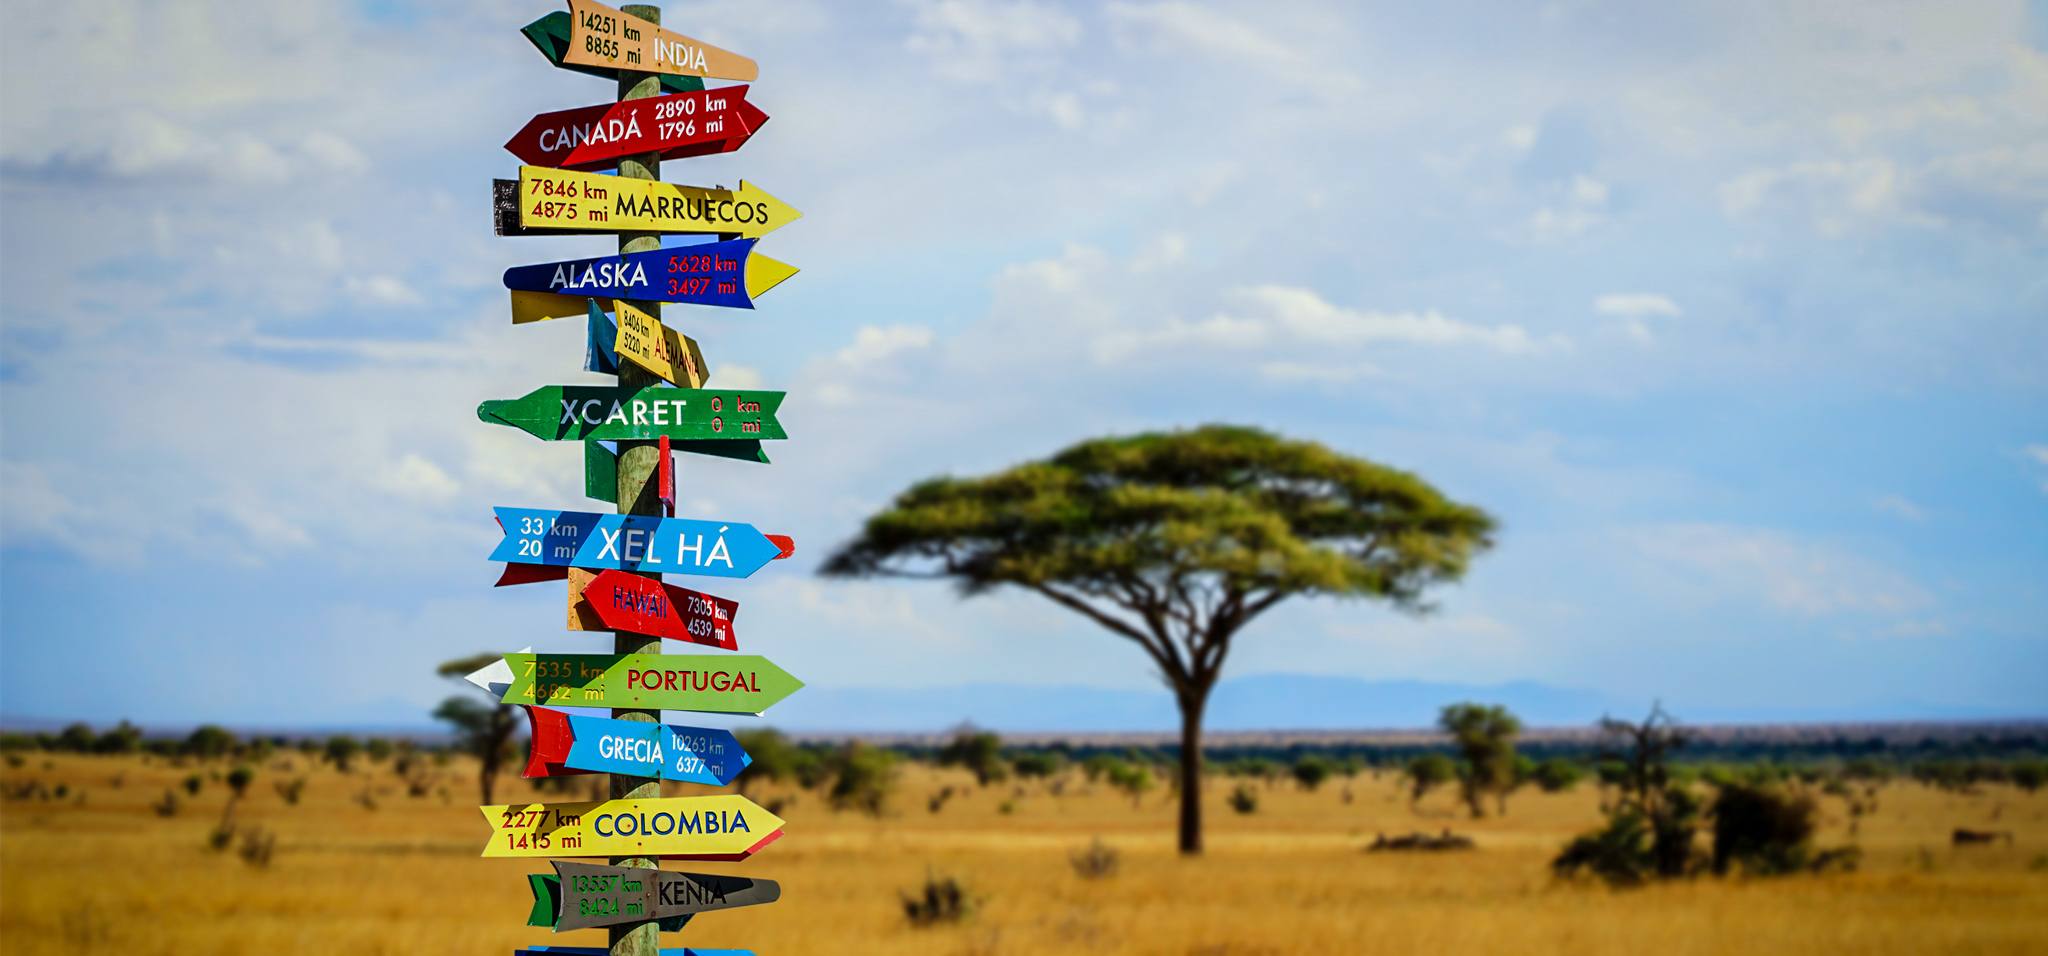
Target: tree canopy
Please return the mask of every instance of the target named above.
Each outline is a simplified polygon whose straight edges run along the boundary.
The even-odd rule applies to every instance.
[[[1490,546],[1494,521],[1480,509],[1452,501],[1415,475],[1249,427],[1211,425],[1189,430],[1084,441],[1046,459],[980,478],[939,477],[916,484],[867,521],[861,534],[831,555],[821,572],[835,577],[888,575],[950,579],[968,596],[1008,584],[1038,593],[1141,645],[1175,693],[1183,715],[1181,847],[1199,852],[1199,744],[1200,715],[1237,631],[1277,603],[1297,593],[1376,599],[1419,612],[1429,587],[1460,578],[1473,555]]]

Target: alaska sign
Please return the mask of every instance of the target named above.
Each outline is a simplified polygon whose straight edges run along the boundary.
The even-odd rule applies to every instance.
[[[568,0],[571,22],[568,46],[560,63],[641,72],[752,81],[758,77],[758,65],[750,59],[664,29],[650,21],[589,0]]]
[[[690,782],[720,787],[728,785],[752,761],[733,735],[723,730],[569,714],[546,707],[526,706],[532,729],[530,760],[522,776],[536,778],[586,773],[617,773]]]
[[[666,859],[741,861],[780,836],[785,821],[738,794],[555,804],[499,805],[479,807],[493,831],[482,857],[655,857]]]
[[[738,87],[629,100],[536,115],[504,146],[525,164],[582,170],[611,169],[622,156],[659,151],[663,160],[735,151],[770,118],[745,100],[748,87]]]
[[[672,234],[717,234],[757,239],[802,215],[774,197],[742,180],[738,190],[686,186],[658,181],[522,165],[508,211],[499,185],[499,235],[641,232]],[[516,229],[508,229],[506,212],[516,214]]]
[[[654,440],[665,434],[673,439],[707,439],[730,438],[783,439],[788,436],[774,416],[786,393],[777,391],[718,391],[655,386],[643,389],[609,386],[545,386],[517,399],[484,401],[477,409],[479,420],[518,428],[545,440]]]
[[[514,296],[514,323],[583,315],[587,297],[600,299],[600,307],[610,311],[610,299],[620,298],[752,309],[754,299],[794,275],[798,269],[754,252],[757,239],[742,239],[509,268],[503,273],[503,285],[517,293],[527,293],[528,297]]]
[[[779,899],[780,889],[776,882],[737,877],[553,861],[557,876],[529,873],[528,880],[537,901],[527,925],[552,927],[557,932],[657,919],[681,923],[680,918],[703,912],[770,903]]]
[[[805,685],[763,657],[753,655],[541,654],[523,652],[502,655],[513,676],[501,698],[504,703],[540,705],[682,710],[700,712],[757,715]]]

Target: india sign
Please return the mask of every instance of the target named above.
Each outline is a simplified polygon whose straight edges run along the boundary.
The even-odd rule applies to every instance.
[[[568,0],[571,22],[568,48],[563,52],[562,63],[662,74],[673,74],[750,81],[759,76],[755,61],[663,29],[652,22],[589,0]]]
[[[772,196],[742,180],[737,190],[686,186],[658,181],[523,165],[510,210],[516,213],[520,233],[507,232],[501,221],[500,234],[543,234],[551,232],[649,232],[669,234],[718,234],[757,239],[802,215]]]
[[[785,821],[738,794],[708,796],[552,804],[500,805],[479,807],[493,831],[482,857],[625,857],[735,861],[744,859],[779,837]]]
[[[526,706],[533,732],[529,762],[522,776],[536,778],[598,772],[677,780],[726,787],[752,760],[729,731],[571,714],[545,707]]]
[[[503,655],[513,675],[500,700],[514,704],[680,710],[714,713],[758,714],[805,685],[765,658],[752,655],[690,655],[540,654],[524,652]]]
[[[746,578],[772,560],[785,556],[785,548],[748,524],[690,519],[503,507],[493,508],[504,536],[488,560],[518,563]]]
[[[583,170],[610,169],[624,156],[658,151],[665,160],[737,150],[769,117],[744,99],[748,86],[629,100],[537,115],[504,146],[525,164]]]
[[[556,932],[656,919],[671,920],[703,912],[770,903],[779,899],[780,887],[774,881],[725,876],[553,861],[557,875],[531,874],[528,880],[537,901],[527,925],[552,926]]]
[[[545,386],[517,399],[484,401],[477,410],[480,421],[518,428],[545,440],[653,440],[665,434],[673,439],[707,439],[730,438],[783,439],[788,436],[774,416],[786,393],[777,391],[719,391],[655,386],[643,389],[611,386]]]

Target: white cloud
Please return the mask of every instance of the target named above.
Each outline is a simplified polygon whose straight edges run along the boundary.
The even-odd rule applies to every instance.
[[[994,0],[940,0],[918,4],[913,18],[915,30],[904,42],[905,49],[930,57],[940,75],[954,80],[997,84],[1020,70],[1041,72],[1057,62],[1056,51],[1073,45],[1082,33],[1079,22],[1059,8],[1026,0],[1005,3]]]
[[[907,350],[929,348],[934,337],[930,328],[898,325],[885,328],[869,326],[860,329],[851,345],[839,351],[837,356],[840,361],[853,365],[870,364]]]
[[[1116,363],[1155,349],[1189,346],[1242,351],[1270,346],[1355,346],[1379,343],[1448,347],[1476,347],[1508,353],[1531,353],[1564,346],[1563,339],[1538,340],[1517,325],[1481,326],[1449,318],[1436,311],[1387,313],[1340,308],[1310,290],[1283,286],[1262,286],[1227,290],[1224,294],[1232,309],[1197,322],[1169,320],[1153,328],[1117,332],[1097,337],[1092,351],[1098,362]],[[1283,372],[1299,366],[1279,365]]]
[[[1595,301],[1595,310],[1601,314],[1635,318],[1651,316],[1679,317],[1682,313],[1678,306],[1666,296],[1646,293],[1612,293],[1598,296]]]
[[[1867,612],[1897,615],[1933,604],[1933,596],[1908,578],[1848,551],[1774,530],[1692,522],[1630,528],[1616,532],[1626,545],[1672,573],[1667,586],[1701,599],[1752,602],[1809,615]]]
[[[1913,521],[1924,521],[1927,516],[1924,510],[1902,495],[1885,495],[1875,499],[1874,506],[1880,511]]]

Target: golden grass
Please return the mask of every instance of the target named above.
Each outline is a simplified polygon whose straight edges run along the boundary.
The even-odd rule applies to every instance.
[[[1172,852],[1173,805],[1162,790],[1133,803],[1070,772],[1061,797],[1039,784],[978,789],[928,814],[925,799],[942,786],[966,787],[964,773],[908,767],[890,816],[880,820],[829,811],[814,794],[797,794],[785,838],[745,864],[668,864],[780,880],[785,898],[772,906],[703,915],[662,945],[747,948],[763,956],[965,956],[969,954],[1507,954],[2048,953],[2048,797],[1997,786],[1963,797],[1902,783],[1883,789],[1879,814],[1861,822],[1862,871],[1849,875],[1749,881],[1703,879],[1629,892],[1553,882],[1546,863],[1567,838],[1598,820],[1592,787],[1565,795],[1517,794],[1505,819],[1462,820],[1443,794],[1411,812],[1390,778],[1333,782],[1313,793],[1262,787],[1258,813],[1240,817],[1223,804],[1230,785],[1220,780],[1209,795],[1209,853],[1186,860]],[[0,775],[9,791],[28,779],[69,790],[65,800],[15,799],[0,805],[0,944],[10,956],[50,953],[197,954],[501,954],[526,944],[604,945],[601,930],[556,934],[522,925],[530,902],[521,873],[548,869],[542,862],[477,858],[488,829],[475,808],[473,774],[459,763],[442,771],[449,796],[410,797],[389,771],[343,775],[290,755],[262,769],[236,817],[280,835],[274,863],[262,869],[204,846],[225,802],[226,786],[211,782],[173,818],[160,818],[148,805],[192,772],[226,771],[226,765],[171,767],[163,760],[33,755]],[[982,901],[977,915],[961,924],[918,930],[903,919],[896,894],[919,887],[928,871],[961,878]],[[1478,851],[1435,856],[1360,852],[1376,833],[1448,827],[1477,837]],[[1067,857],[1097,835],[1122,852],[1122,872],[1104,880],[1080,879]],[[1949,847],[1954,826],[2013,831],[2016,846]],[[1827,798],[1823,846],[1848,840],[1843,802]],[[310,780],[300,805],[286,806],[271,784],[300,775]],[[498,799],[528,799],[527,782],[504,779]],[[377,809],[356,802],[367,789]]]

